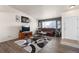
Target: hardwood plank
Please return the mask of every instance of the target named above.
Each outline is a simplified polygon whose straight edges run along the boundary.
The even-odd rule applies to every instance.
[[[0,43],[0,53],[4,52],[7,53],[27,53],[27,51],[20,47],[16,44],[13,42],[17,40],[11,40],[9,41],[5,41],[7,42]]]
[[[53,39],[49,42],[48,43],[44,48],[39,51],[39,53],[79,53],[79,48],[75,48],[70,46],[64,45],[61,44],[61,38],[51,38]],[[16,40],[12,40],[0,43],[0,53],[29,53],[21,47],[19,46],[15,43],[13,42],[17,40],[16,38]],[[74,44],[74,42],[68,41],[70,42]]]

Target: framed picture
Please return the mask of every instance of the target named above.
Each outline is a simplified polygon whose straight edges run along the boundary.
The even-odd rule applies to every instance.
[[[20,16],[16,15],[16,22],[20,22]]]
[[[29,23],[30,21],[28,17],[22,16],[21,17],[21,22],[24,23]]]

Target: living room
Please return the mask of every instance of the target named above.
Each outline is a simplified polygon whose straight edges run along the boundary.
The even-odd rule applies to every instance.
[[[77,5],[0,5],[0,28],[1,26],[0,33],[0,41],[1,45],[0,52],[9,53],[15,53],[13,52],[18,53],[16,52],[21,53],[19,52],[26,53],[66,53],[70,52],[69,53],[73,52],[77,53],[79,52],[79,48],[78,43],[79,45],[78,34],[78,20],[79,16],[78,18],[79,12],[78,14],[79,8],[79,6]],[[40,43],[43,42],[45,43]],[[47,48],[49,49],[46,49]]]

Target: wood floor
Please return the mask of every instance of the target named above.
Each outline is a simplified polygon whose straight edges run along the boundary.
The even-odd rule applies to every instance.
[[[44,48],[40,50],[41,51],[37,53],[78,53],[79,52],[79,48],[75,48],[70,46],[60,44],[61,40],[60,38],[53,38]],[[9,41],[5,41],[7,42],[0,43],[0,53],[26,53],[28,52],[13,42],[17,40],[11,40]]]
[[[52,38],[54,39],[50,41],[40,52],[41,53],[79,53],[79,48],[75,48],[70,46],[61,44],[61,40],[62,42],[61,38]],[[66,42],[67,42],[67,41],[66,40]]]
[[[18,45],[13,42],[17,40],[11,40],[9,41],[5,41],[7,42],[0,43],[0,53],[26,53],[28,51],[26,51],[22,48],[18,46]]]

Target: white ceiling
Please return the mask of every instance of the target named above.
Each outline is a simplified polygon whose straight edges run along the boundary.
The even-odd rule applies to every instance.
[[[12,7],[19,10],[24,12],[25,13],[26,13],[31,16],[37,19],[41,19],[50,18],[57,17],[61,16],[62,12],[66,11],[70,8],[69,7],[68,5],[11,5],[11,7]],[[78,5],[78,7],[79,7],[79,6]]]

